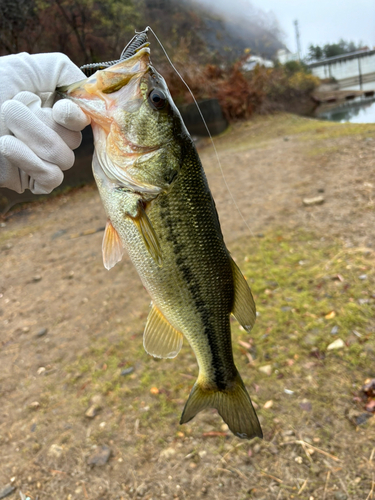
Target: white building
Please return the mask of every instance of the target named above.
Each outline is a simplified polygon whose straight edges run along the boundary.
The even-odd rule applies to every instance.
[[[292,53],[287,49],[279,49],[277,52],[276,56],[278,60],[281,64],[284,64],[291,61],[299,61],[299,58],[297,53]]]
[[[253,55],[248,57],[242,66],[242,68],[246,71],[252,71],[257,65],[266,67],[267,68],[271,68],[275,67],[273,61],[265,59],[259,56],[258,56]]]
[[[321,61],[317,61],[308,65],[314,75],[322,79],[335,79],[338,83],[341,89],[350,89],[354,90],[359,88],[365,90],[375,89],[375,49],[371,50],[364,50],[329,58]]]

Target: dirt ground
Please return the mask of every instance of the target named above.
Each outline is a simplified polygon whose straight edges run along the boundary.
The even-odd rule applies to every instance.
[[[252,284],[260,315],[251,337],[234,324],[233,337],[236,362],[257,408],[266,439],[243,442],[231,435],[215,411],[204,411],[186,426],[179,426],[179,416],[197,374],[196,360],[187,344],[176,359],[155,361],[142,351],[142,335],[150,301],[127,255],[111,272],[104,269],[101,256],[102,229],[106,218],[95,186],[89,186],[7,214],[0,226],[0,496],[8,486],[11,498],[19,498],[21,493],[33,499],[194,499],[281,499],[335,500],[375,498],[375,417],[364,409],[361,387],[366,379],[375,378],[375,125],[339,125],[288,115],[276,115],[238,124],[215,140],[227,184],[246,222],[242,219],[226,187],[211,146],[203,140],[198,147],[214,195],[227,245]],[[333,334],[336,325],[344,345],[339,349],[326,349],[338,337]],[[323,196],[324,203],[305,207],[302,199]],[[348,272],[353,274],[353,288],[345,289]],[[289,306],[298,292],[302,306]],[[316,290],[316,297],[308,296],[309,288]]]

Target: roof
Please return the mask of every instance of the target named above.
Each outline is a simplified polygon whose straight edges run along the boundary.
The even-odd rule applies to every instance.
[[[332,57],[322,60],[307,64],[309,65],[307,66],[311,68],[315,67],[327,65],[342,61],[353,59],[360,57],[370,56],[375,54],[375,49],[371,49],[373,50],[361,50],[354,52],[337,56]]]

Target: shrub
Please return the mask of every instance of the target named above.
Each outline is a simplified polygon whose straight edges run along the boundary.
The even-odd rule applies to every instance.
[[[296,101],[310,96],[315,87],[319,84],[319,79],[308,72],[305,66],[298,62],[288,63],[284,65],[278,65],[274,68],[267,68],[258,66],[251,72],[242,71],[242,60],[227,69],[212,65],[202,67],[185,60],[180,73],[192,91],[196,99],[217,98],[228,121],[234,121],[248,118],[255,112],[267,112],[279,109],[291,109]],[[174,99],[177,104],[192,102],[192,98],[183,83],[170,66],[162,69],[162,73],[166,79]]]

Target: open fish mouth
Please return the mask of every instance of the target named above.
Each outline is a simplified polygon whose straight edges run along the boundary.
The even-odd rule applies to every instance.
[[[129,157],[153,153],[160,148],[160,144],[140,144],[123,129],[118,127],[117,123],[122,117],[117,114],[121,112],[133,113],[138,111],[144,102],[140,88],[142,80],[151,71],[150,56],[150,50],[144,43],[133,55],[103,70],[99,70],[88,78],[56,90],[60,95],[77,103],[86,114],[91,118],[95,139],[99,128],[105,130],[107,137],[110,133],[119,137],[123,149],[121,153]]]

